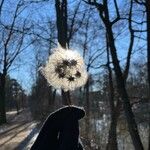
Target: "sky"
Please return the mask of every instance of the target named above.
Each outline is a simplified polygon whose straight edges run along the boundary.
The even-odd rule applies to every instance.
[[[35,62],[35,57],[32,46],[31,46],[28,48],[20,54],[12,67],[11,67],[9,71],[9,76],[10,74],[11,78],[17,79],[17,80],[22,86],[25,90],[27,94],[29,94],[32,86],[35,81],[35,72],[34,67],[35,65],[34,60]],[[28,19],[32,21],[31,22],[43,23],[45,18],[49,17],[50,18],[55,18],[54,8],[54,4],[48,3],[43,2],[41,6],[40,2],[39,4],[35,4],[37,3],[31,5],[26,9],[23,11],[21,17],[27,18],[25,17],[28,16]],[[10,0],[8,0],[8,4],[6,5],[10,5],[8,7],[12,6],[17,0],[13,0],[10,4]],[[20,62],[18,65],[18,61]],[[16,67],[16,65],[18,66],[20,67]],[[13,12],[13,7],[12,10]],[[43,20],[40,19],[42,18]],[[6,18],[6,15],[5,16]],[[7,21],[8,23],[8,20]]]
[[[29,95],[32,86],[35,81],[35,70],[34,68],[36,64],[35,63],[35,54],[33,50],[33,47],[31,46],[23,52],[21,53],[17,59],[20,63],[19,64],[20,67],[16,69],[16,62],[18,66],[18,64],[17,60],[9,71],[11,78],[14,78],[18,80],[18,81],[26,91]],[[33,4],[29,7],[23,11],[21,17],[25,17],[28,16],[28,21],[29,19],[31,23],[35,23],[40,25],[45,23],[48,17],[51,20],[55,21],[55,7],[54,2],[53,0],[49,2],[43,2],[41,6],[41,4]],[[129,44],[129,33],[125,33],[121,35],[116,39],[116,47],[117,45],[119,59],[121,60],[120,63],[122,65],[124,64],[127,53],[127,49]],[[134,49],[139,48],[139,51],[137,52],[133,55],[133,60],[144,61],[146,61],[146,56],[145,58],[146,52],[145,41],[140,40],[136,39],[134,47]],[[94,53],[94,49],[98,48],[104,45],[104,39],[100,39],[102,40],[95,40],[95,44],[94,42],[92,46],[91,44],[91,49],[92,49]],[[120,24],[120,26],[117,30],[113,31],[117,34],[120,30],[125,30],[124,25]],[[16,2],[16,0],[12,0],[10,4],[10,0],[7,0],[9,6],[13,11],[13,7],[11,7],[14,3],[12,2]],[[69,4],[71,10],[73,10],[75,1],[68,1],[72,3]],[[106,62],[106,54],[105,57],[101,58],[100,62]],[[97,20],[100,21],[99,17],[96,12],[94,17],[96,18],[97,16]],[[9,18],[7,19],[5,14],[4,18],[6,22],[9,22]],[[73,48],[81,49],[75,44],[74,43]],[[101,70],[92,70],[93,74],[94,72],[98,72]],[[115,10],[111,9],[111,14],[113,14]],[[90,24],[90,26],[92,25],[94,29],[94,24]],[[80,9],[86,9],[84,8],[86,7],[82,8]],[[144,36],[146,35],[141,35]],[[43,50],[44,52],[44,47]]]

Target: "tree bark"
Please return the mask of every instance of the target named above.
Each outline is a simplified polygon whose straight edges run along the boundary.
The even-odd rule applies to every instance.
[[[107,65],[109,77],[109,102],[111,114],[111,121],[109,131],[108,142],[106,148],[106,150],[118,150],[117,137],[117,124],[118,116],[120,115],[116,115],[120,113],[119,112],[115,110],[114,97],[114,89],[112,75],[112,71],[110,66],[109,51],[109,47],[107,35],[106,36],[106,41],[107,57]],[[118,104],[116,107],[118,108]]]
[[[110,50],[113,64],[116,77],[117,86],[118,92],[119,93],[121,98],[122,98],[123,104],[124,109],[126,118],[127,120],[129,131],[135,149],[138,150],[142,150],[144,149],[140,138],[137,126],[134,115],[131,108],[130,102],[127,91],[125,85],[125,81],[121,69],[118,58],[117,54],[117,50],[115,45],[115,41],[113,36],[112,25],[109,18],[109,14],[108,10],[107,1],[102,1],[105,3],[103,4],[104,12],[105,17],[103,16],[103,21],[105,25],[107,34],[108,36],[108,41],[110,46]],[[104,15],[101,12],[100,11],[101,16]]]
[[[59,1],[61,0],[56,0],[55,3],[56,13],[57,21],[56,19],[57,28],[58,32],[57,30],[58,41],[60,45],[64,48],[66,48],[67,44],[68,44],[67,37],[67,28],[68,30],[67,25],[67,0],[62,0],[62,2]]]
[[[137,124],[136,124],[134,115],[131,108],[130,101],[128,96],[127,91],[125,87],[125,84],[123,76],[117,55],[116,50],[116,46],[115,48],[113,33],[110,25],[105,25],[107,26],[106,28],[108,35],[110,46],[112,59],[114,67],[114,69],[116,76],[117,88],[123,101],[123,104],[126,117],[128,124],[129,130],[134,146],[136,150],[143,150],[143,146],[138,132]]]
[[[68,34],[67,19],[67,0],[61,0],[63,1],[57,0],[55,0],[56,16],[57,18],[56,19],[57,29],[58,33],[57,31],[58,40],[59,44],[64,48],[68,47],[68,43],[69,45],[68,41],[67,36],[68,38],[67,32]],[[70,105],[71,103],[70,97],[70,93],[69,91],[65,92],[62,88],[62,103],[65,105]]]
[[[147,64],[148,76],[148,80],[149,88],[150,90],[150,1],[148,0],[146,0],[146,10],[147,16],[146,14],[147,18]]]
[[[147,27],[147,68],[148,82],[148,96],[150,100],[150,1],[148,0],[146,0],[146,13]],[[150,119],[149,121],[149,139],[148,140],[149,144],[148,142],[149,146],[148,144],[148,150],[150,150]],[[150,117],[150,114],[149,115]]]
[[[0,125],[4,123],[6,123],[6,117],[5,102],[5,81],[6,83],[5,75],[4,74],[0,74]]]
[[[119,93],[123,103],[123,107],[125,112],[125,114],[127,121],[130,135],[135,149],[138,150],[142,150],[144,149],[140,138],[137,126],[133,112],[130,104],[130,100],[126,89],[125,82],[119,61],[117,54],[117,50],[115,44],[115,40],[112,28],[113,24],[120,20],[120,16],[118,8],[116,1],[115,0],[115,5],[117,16],[113,21],[110,20],[108,6],[108,2],[107,0],[103,0],[103,3],[99,3],[96,1],[94,1],[88,0],[87,4],[93,5],[97,8],[100,17],[103,22],[106,29],[106,32],[108,36],[108,40],[110,48],[111,58],[112,56],[112,61],[116,78],[117,87],[118,93]]]
[[[86,111],[86,115],[85,122],[86,122],[85,127],[86,132],[87,140],[90,141],[90,132],[89,134],[90,130],[89,131],[90,127],[90,108],[89,95],[89,79],[88,79],[86,84],[84,88],[85,88],[85,100],[86,108],[85,106]]]
[[[107,52],[108,67],[109,77],[109,83],[110,91],[109,89],[110,96],[109,100],[110,102],[111,116],[111,120],[109,132],[107,147],[107,150],[116,150],[118,149],[117,144],[117,123],[120,113],[120,108],[122,105],[120,99],[119,101],[119,97],[117,100],[117,104],[115,107],[114,100],[114,90],[112,77],[112,73],[109,63],[110,65],[109,54],[109,45],[107,36],[106,34]],[[130,33],[130,43],[129,45],[127,58],[125,70],[124,69],[123,76],[125,81],[125,85],[126,85],[126,81],[128,77],[130,65],[131,56],[133,48],[134,40],[134,32],[132,28],[132,13],[133,1],[131,0],[130,11],[129,10],[128,26]],[[117,12],[119,13],[118,10]],[[117,2],[116,5],[117,6]],[[115,7],[117,8],[119,7]]]

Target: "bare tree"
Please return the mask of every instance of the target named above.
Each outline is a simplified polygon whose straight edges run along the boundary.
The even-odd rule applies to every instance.
[[[111,149],[117,149],[117,135],[116,137],[117,122],[120,112],[121,102],[119,98],[117,99],[117,103],[115,106],[114,100],[115,96],[114,95],[114,90],[112,77],[112,73],[109,63],[110,65],[109,54],[109,45],[107,44],[107,54],[108,66],[109,78],[110,92],[109,90],[110,96],[110,100],[111,116],[111,123],[109,133],[107,148],[108,150]],[[128,53],[125,68],[123,74],[125,82],[126,83],[128,77],[130,65],[131,60],[131,56],[133,49],[135,35],[134,37],[134,31],[132,27],[132,13],[133,1],[131,1],[129,12],[128,19],[127,18],[129,33],[130,31],[130,41],[128,49]],[[108,40],[107,38],[106,36],[106,40]],[[107,42],[108,44],[108,41]]]
[[[109,80],[109,100],[111,115],[111,122],[109,131],[109,135],[108,140],[107,147],[106,149],[108,150],[113,149],[111,150],[116,150],[118,149],[117,138],[117,121],[119,114],[119,110],[118,110],[120,102],[118,99],[117,104],[117,106],[115,106],[115,92],[113,80],[112,74],[112,70],[110,66],[109,49],[108,40],[107,43],[107,64]],[[107,40],[107,36],[106,34],[106,38]]]
[[[5,90],[6,78],[8,71],[13,64],[13,63],[21,52],[25,50],[26,48],[30,46],[31,43],[27,45],[24,45],[26,35],[25,37],[25,31],[29,29],[26,28],[27,22],[27,21],[25,18],[23,22],[20,22],[20,26],[17,22],[19,16],[24,9],[25,7],[21,0],[19,2],[18,0],[13,16],[12,21],[8,23],[8,25],[5,24],[7,23],[3,23],[1,18],[0,17],[1,21],[0,27],[1,29],[1,43],[0,62],[0,92],[0,124],[5,123],[6,121],[5,101],[5,95],[6,91]],[[18,29],[22,32],[15,32],[15,28],[20,28]],[[1,7],[4,7],[4,0],[3,2],[3,6],[1,3]],[[1,14],[2,16],[2,12],[1,10]]]
[[[132,111],[129,97],[126,89],[125,82],[122,71],[120,66],[118,57],[117,53],[117,49],[115,44],[115,40],[112,28],[113,28],[113,25],[120,20],[120,15],[118,6],[116,0],[114,0],[114,2],[117,16],[112,22],[109,15],[108,2],[107,0],[103,0],[103,3],[99,3],[94,0],[94,1],[89,0],[88,3],[86,0],[85,2],[96,7],[99,13],[100,17],[104,24],[106,29],[106,33],[107,33],[110,50],[111,55],[115,73],[116,76],[117,88],[121,98],[122,99],[126,117],[128,124],[129,130],[135,149],[139,150],[143,150],[143,146],[138,132],[137,124],[136,124],[134,115]]]
[[[68,8],[68,4],[67,0],[61,0],[63,1],[57,0],[55,0],[56,16],[57,32],[58,41],[60,45],[64,48],[70,47],[69,46],[70,42],[73,37],[75,34],[79,29],[82,25],[83,19],[84,21],[84,13],[81,21],[78,25],[78,27],[75,27],[75,25],[77,25],[76,21],[79,8],[81,1],[79,1],[79,2],[75,8],[74,13],[73,11],[73,16],[71,17],[72,18],[68,17],[68,11],[67,6]],[[71,104],[70,93],[69,91],[65,92],[62,89],[62,94],[63,104]],[[70,23],[68,20],[68,19],[70,19]]]
[[[100,48],[95,47],[91,47],[91,45],[94,45],[94,42],[99,38],[99,34],[98,36],[97,32],[98,34],[101,29],[97,28],[92,28],[91,25],[94,19],[93,18],[93,13],[95,13],[91,11],[91,8],[87,9],[86,10],[85,19],[84,19],[82,28],[78,30],[80,31],[79,32],[77,36],[74,37],[80,41],[78,42],[77,42],[82,50],[84,61],[85,59],[86,69],[89,75],[88,79],[84,87],[83,91],[80,88],[80,92],[83,92],[83,98],[84,102],[83,101],[85,108],[86,112],[85,123],[85,138],[87,142],[88,147],[91,149],[91,139],[94,134],[90,131],[92,116],[91,109],[92,109],[91,105],[92,103],[90,100],[90,93],[92,93],[92,91],[90,89],[92,77],[91,69],[100,69],[101,66],[99,66],[98,60],[101,59],[105,51],[105,46],[103,46]]]
[[[150,18],[149,20],[150,16],[150,1],[148,0],[135,0],[136,3],[140,5],[144,6],[146,11],[145,10],[146,14],[146,26],[147,40],[147,74],[148,78],[147,76],[148,80],[148,85],[149,87],[148,92],[149,90],[148,95],[149,99],[150,97]],[[150,150],[150,130],[149,132],[149,150]],[[141,23],[143,23],[142,21]],[[149,125],[150,127],[150,124]]]

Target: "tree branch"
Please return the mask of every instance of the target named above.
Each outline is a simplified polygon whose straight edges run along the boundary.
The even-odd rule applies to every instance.
[[[72,37],[74,33],[73,30],[75,22],[76,17],[81,3],[81,1],[80,1],[77,6],[74,12],[73,17],[71,21],[71,23],[68,37],[68,42],[69,44],[70,40]],[[82,25],[82,22],[81,23]]]
[[[118,1],[114,0],[114,3],[117,16],[111,23],[111,25],[112,25],[119,21],[120,19],[120,15],[118,7],[117,2]]]
[[[96,0],[94,0],[92,3],[91,0],[85,1],[87,0],[83,0],[84,2],[90,5],[94,6],[99,10],[99,14],[104,22],[105,21],[106,21],[105,17],[103,15],[104,9],[104,5],[100,3],[97,3]]]
[[[146,5],[146,3],[142,1],[138,0],[135,0],[135,2],[141,5]]]

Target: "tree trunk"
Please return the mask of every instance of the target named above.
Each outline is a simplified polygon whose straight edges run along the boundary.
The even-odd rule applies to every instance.
[[[133,112],[130,104],[130,100],[126,89],[125,82],[119,61],[117,54],[117,50],[115,44],[115,40],[112,28],[113,24],[120,20],[120,16],[118,8],[115,3],[117,18],[112,22],[109,17],[108,4],[107,6],[108,1],[107,0],[103,0],[103,4],[96,1],[93,1],[89,0],[87,3],[91,5],[97,6],[96,7],[99,12],[99,15],[105,26],[107,35],[108,35],[108,40],[111,54],[113,66],[114,66],[114,70],[116,78],[117,88],[119,94],[123,102],[123,106],[128,125],[130,135],[135,149],[138,150],[142,150],[144,149],[140,138],[137,126]]]
[[[112,27],[111,23],[109,19],[109,14],[108,10],[107,1],[104,1],[104,12],[105,18],[104,22],[106,29],[107,34],[108,36],[108,40],[110,48],[111,55],[113,64],[116,77],[117,86],[118,92],[119,93],[121,98],[122,98],[123,104],[124,109],[126,118],[127,120],[129,131],[135,149],[138,150],[142,150],[144,149],[140,138],[137,126],[134,115],[132,111],[131,104],[130,106],[130,101],[128,95],[125,85],[125,81],[121,69],[118,58],[117,54],[117,50],[116,48],[114,39],[113,34]]]
[[[146,11],[147,19],[146,17],[147,21],[147,68],[148,74],[147,72],[148,78],[148,87],[149,85],[148,90],[148,96],[150,100],[150,1],[148,0],[146,0]],[[149,122],[149,145],[147,146],[149,146],[148,150],[150,150],[150,119]],[[149,115],[150,117],[150,114]]]
[[[6,123],[6,117],[5,102],[5,81],[6,83],[5,75],[4,74],[0,74],[0,125],[4,123]]]
[[[146,0],[146,6],[147,20],[147,62],[148,74],[148,78],[149,90],[150,88],[150,1],[148,0]]]
[[[52,87],[50,85],[48,88],[48,103],[50,106],[54,104],[53,98],[53,94]]]
[[[55,3],[56,13],[57,21],[56,19],[57,29],[58,41],[60,45],[64,48],[66,48],[67,44],[68,44],[67,35],[67,0],[62,0],[62,2],[59,1],[61,0],[56,0]]]
[[[65,92],[66,91],[62,90],[62,101],[64,105],[71,105],[70,92],[69,91]]]
[[[16,102],[16,107],[17,115],[19,115],[19,105],[17,97],[15,100]]]
[[[106,41],[107,53],[107,65],[109,77],[109,102],[111,113],[111,121],[109,131],[108,142],[106,148],[106,150],[118,150],[117,137],[117,124],[118,116],[120,115],[117,115],[119,112],[115,110],[114,97],[114,89],[112,75],[112,71],[110,66],[109,51],[109,46],[107,36],[106,34],[106,39],[107,43]],[[116,106],[117,108],[119,107],[117,106]]]
[[[58,33],[57,31],[58,40],[59,44],[64,48],[66,48],[67,47],[69,43],[68,44],[68,40],[67,37],[68,39],[67,32],[68,34],[67,21],[67,0],[61,0],[63,1],[57,0],[55,0],[56,16],[57,18],[56,19],[57,29]],[[65,105],[71,105],[70,94],[70,92],[69,91],[65,92],[62,88],[62,103]]]
[[[111,115],[111,122],[109,132],[108,141],[107,145],[106,150],[118,150],[117,137],[117,131],[116,133],[117,125],[117,118],[115,112],[112,114]]]
[[[85,106],[86,110],[86,114],[85,123],[86,121],[85,127],[87,139],[90,141],[89,139],[90,139],[89,135],[90,135],[89,131],[90,132],[89,128],[90,130],[90,108],[89,95],[89,79],[88,79],[86,84],[85,87],[85,98],[86,108]]]
[[[111,26],[107,24],[106,27],[106,31],[107,29],[108,36],[110,47],[112,59],[114,67],[114,69],[116,76],[117,87],[119,94],[120,92],[120,97],[122,98],[123,102],[124,109],[126,117],[128,124],[129,130],[134,146],[136,150],[143,150],[143,146],[138,132],[137,124],[136,124],[134,115],[131,108],[130,101],[128,96],[127,91],[125,87],[125,84],[123,76],[119,62],[116,51],[116,49],[113,34]]]

